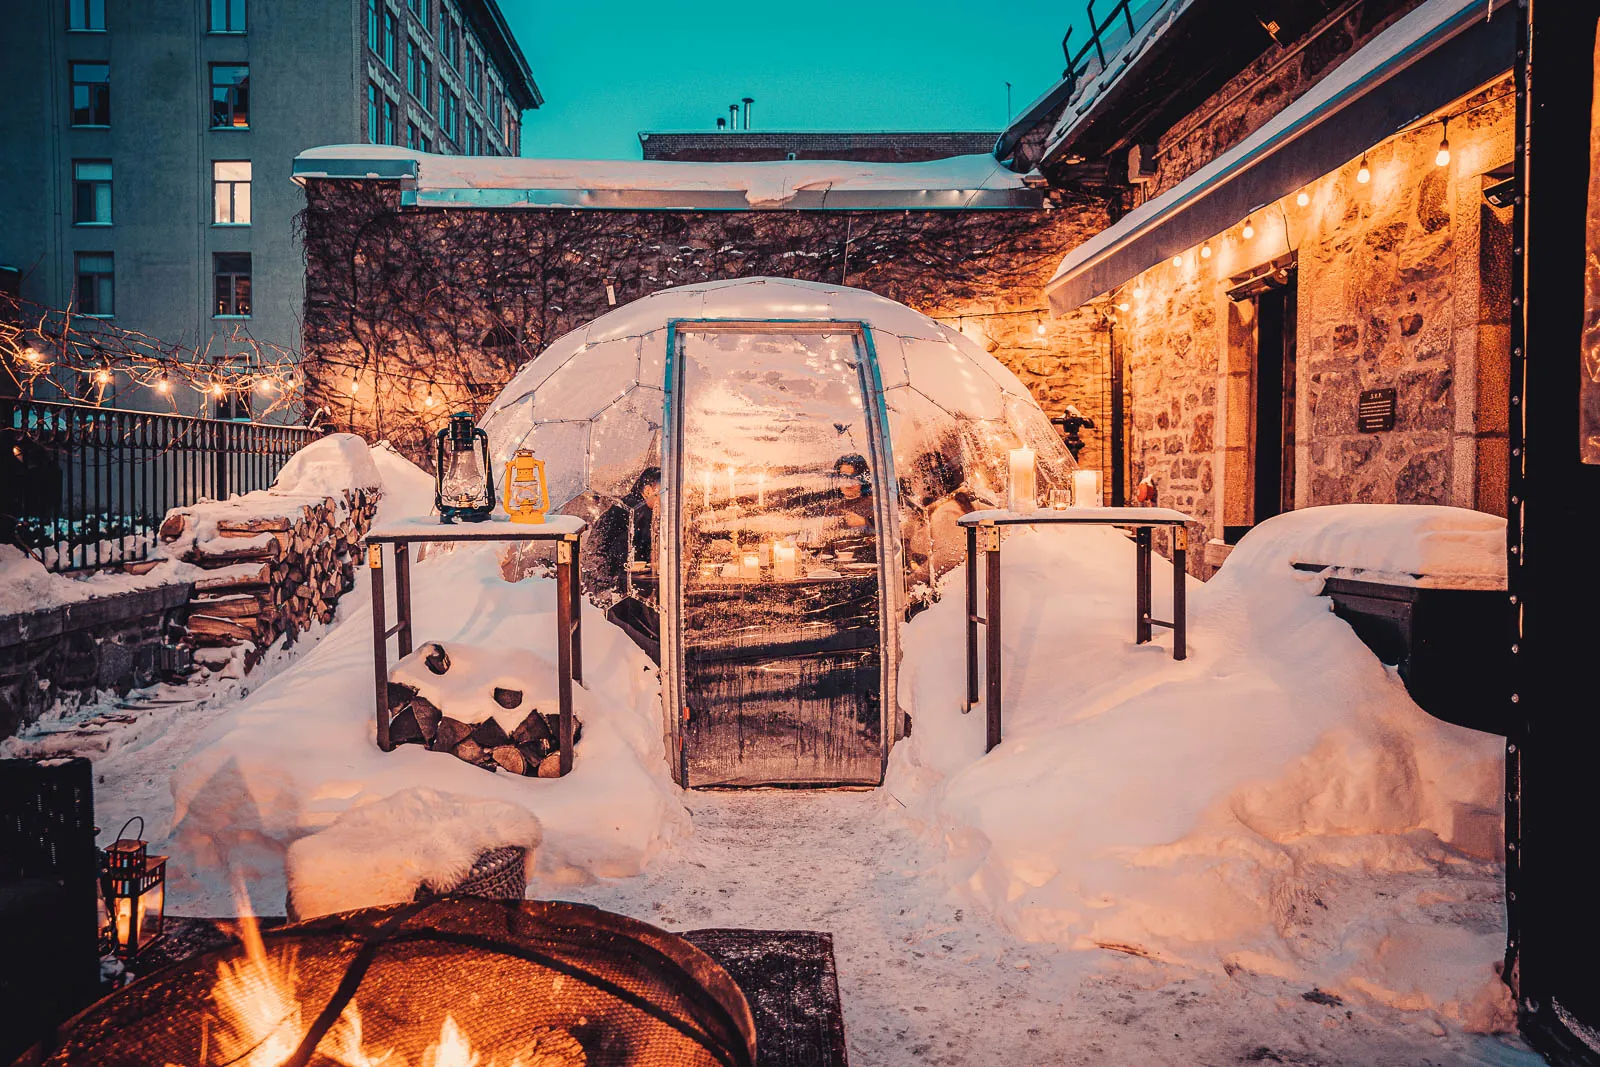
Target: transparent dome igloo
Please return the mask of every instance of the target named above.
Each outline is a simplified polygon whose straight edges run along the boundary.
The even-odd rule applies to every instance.
[[[516,374],[482,417],[498,470],[517,448],[531,449],[546,465],[551,512],[580,515],[593,523],[634,489],[643,471],[661,468],[668,497],[681,475],[687,499],[697,499],[705,473],[695,474],[691,456],[672,469],[672,442],[662,441],[670,420],[668,340],[683,346],[698,324],[752,324],[770,330],[787,322],[806,327],[801,344],[820,368],[862,367],[866,409],[881,399],[882,440],[874,440],[869,417],[858,430],[839,434],[839,452],[891,456],[894,480],[886,486],[899,544],[885,544],[901,560],[901,607],[913,609],[927,600],[934,579],[961,561],[965,539],[954,520],[971,509],[1004,506],[1009,450],[1025,444],[1036,453],[1040,491],[1066,484],[1073,461],[1041,408],[1014,374],[967,336],[895,301],[860,289],[787,279],[753,278],[676,287],[638,299],[557,340]],[[759,448],[764,423],[724,427],[730,436],[716,445],[730,462],[771,472],[733,495],[752,504],[780,487],[787,448],[780,439]],[[594,577],[605,572],[601,542],[590,536],[584,546],[584,590],[601,603],[615,598],[615,589]],[[816,331],[829,322],[841,325],[841,334]],[[715,471],[716,492],[723,492],[721,469]],[[717,343],[736,350],[740,341],[724,339]]]

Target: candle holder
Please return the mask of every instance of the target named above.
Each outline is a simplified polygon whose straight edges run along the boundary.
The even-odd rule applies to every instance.
[[[1074,507],[1080,508],[1101,506],[1101,473],[1097,470],[1078,469],[1072,472],[1072,502]]]
[[[1024,446],[1009,451],[1008,510],[1020,513],[1031,513],[1037,510],[1038,502],[1035,454],[1031,448]]]

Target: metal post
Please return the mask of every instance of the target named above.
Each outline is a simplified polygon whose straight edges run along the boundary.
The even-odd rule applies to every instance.
[[[1001,741],[1002,729],[1001,678],[1001,607],[1000,532],[997,526],[988,531],[993,536],[987,546],[985,630],[986,642],[986,662],[985,666],[987,727],[986,751],[992,751]]]
[[[581,609],[582,599],[581,586],[576,573],[576,568],[581,557],[581,535],[575,534],[570,536],[573,565],[575,571],[573,579],[569,582],[572,642],[572,667],[571,676],[579,685],[583,685],[583,666],[581,620]]]
[[[377,741],[379,749],[388,753],[394,747],[390,740],[388,706],[387,630],[381,544],[368,544],[368,556],[371,590],[374,648],[374,682]]]
[[[1122,348],[1118,343],[1115,325],[1108,329],[1108,343],[1110,358],[1110,402],[1109,455],[1107,461],[1110,467],[1110,505],[1116,507],[1127,506],[1126,481],[1124,375],[1124,357]]]
[[[1173,527],[1173,631],[1174,635],[1173,658],[1180,661],[1186,658],[1186,561],[1188,534],[1186,526],[1180,524]]]
[[[562,540],[557,543],[557,622],[559,733],[559,774],[563,776],[571,771],[573,760],[572,685],[573,657],[573,594],[575,562],[572,542]]]
[[[410,574],[409,542],[397,541],[394,547],[395,594],[398,629],[398,654],[401,659],[407,656],[413,651],[412,610]]]
[[[968,526],[966,530],[966,541],[967,563],[965,579],[965,603],[966,617],[965,632],[966,670],[966,692],[963,713],[968,712],[979,700],[977,637],[978,576],[977,526]]]
[[[1147,526],[1136,527],[1135,539],[1136,545],[1136,644],[1142,644],[1151,641],[1151,568],[1152,564],[1151,529]]]

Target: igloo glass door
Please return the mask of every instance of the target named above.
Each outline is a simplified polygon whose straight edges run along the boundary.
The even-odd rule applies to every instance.
[[[747,323],[716,328],[696,326],[680,331],[681,472],[679,545],[684,699],[690,714],[684,728],[685,783],[692,786],[779,783],[879,783],[883,767],[881,594],[879,561],[879,472],[874,470],[859,335],[845,326],[764,328]]]

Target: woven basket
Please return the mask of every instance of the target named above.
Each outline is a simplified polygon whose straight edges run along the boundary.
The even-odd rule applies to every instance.
[[[473,865],[464,877],[454,885],[438,886],[425,882],[416,890],[415,900],[424,901],[447,895],[475,897],[496,900],[523,900],[527,889],[526,866],[526,849],[516,846],[506,846],[486,850],[478,854]]]

